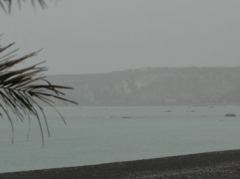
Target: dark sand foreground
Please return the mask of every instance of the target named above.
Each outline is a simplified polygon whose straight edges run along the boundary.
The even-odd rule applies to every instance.
[[[197,154],[164,158],[144,160],[126,162],[122,162],[105,164],[88,166],[76,167],[43,170],[23,172],[10,173],[6,173],[0,174],[0,179],[40,179],[38,178],[47,179],[79,179],[77,178],[86,179],[181,179],[229,179],[240,179],[240,150],[231,150],[233,151],[216,152]]]

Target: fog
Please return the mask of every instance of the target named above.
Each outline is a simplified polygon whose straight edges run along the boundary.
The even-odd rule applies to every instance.
[[[187,0],[123,0],[119,1],[111,0],[68,0],[66,1],[61,1],[57,4],[50,3],[48,9],[43,11],[38,8],[34,10],[25,4],[21,13],[16,9],[12,15],[7,15],[2,12],[0,14],[0,22],[1,32],[5,34],[3,39],[5,43],[15,41],[17,42],[17,46],[21,47],[22,53],[44,48],[44,51],[38,56],[39,60],[47,60],[47,64],[50,68],[49,74],[68,74],[95,73],[137,68],[144,67],[160,67],[167,66],[171,67],[194,66],[239,66],[240,62],[239,58],[240,54],[239,48],[240,44],[240,13],[239,11],[240,1],[234,0],[203,0],[199,1]]]

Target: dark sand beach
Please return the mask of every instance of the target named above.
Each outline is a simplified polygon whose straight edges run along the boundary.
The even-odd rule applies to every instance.
[[[125,162],[120,162],[105,164],[86,166],[63,168],[41,170],[21,172],[11,173],[4,173],[0,174],[0,179],[37,179],[41,178],[48,179],[75,179],[79,178],[84,179],[150,179],[186,179],[240,179],[240,150],[233,150],[231,151],[214,152],[179,156],[153,159],[133,161]]]

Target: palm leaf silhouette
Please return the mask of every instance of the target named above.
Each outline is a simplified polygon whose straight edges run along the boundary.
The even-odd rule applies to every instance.
[[[47,6],[47,4],[45,0],[0,0],[0,6],[4,12],[9,13],[11,13],[12,6],[15,4],[17,4],[18,7],[21,8],[22,4],[27,2],[31,4],[33,7],[37,7],[38,4],[41,8],[46,8]],[[49,1],[51,0],[47,0]]]
[[[50,132],[48,126],[47,119],[42,104],[44,103],[52,107],[60,116],[63,120],[65,122],[62,116],[55,107],[55,100],[63,101],[68,103],[77,104],[75,101],[70,100],[66,98],[63,90],[68,90],[74,88],[53,84],[45,77],[42,72],[44,72],[48,69],[45,67],[41,67],[43,62],[36,64],[23,68],[17,68],[19,64],[37,55],[40,51],[33,52],[21,57],[17,57],[17,53],[18,49],[13,49],[14,43],[10,44],[5,46],[0,46],[0,102],[1,116],[6,117],[9,121],[11,125],[12,133],[12,143],[14,140],[14,121],[12,115],[14,115],[16,120],[20,120],[23,122],[27,120],[31,120],[34,118],[37,120],[40,130],[42,138],[42,144],[44,144],[44,136],[43,127],[45,126],[49,136]]]
[[[27,60],[37,55],[40,51],[33,52],[19,58],[17,54],[18,49],[13,48],[15,43],[10,44],[5,46],[0,46],[0,116],[8,119],[11,125],[12,135],[12,144],[14,141],[14,120],[19,120],[23,122],[27,120],[29,121],[29,126],[31,121],[35,118],[37,120],[40,130],[42,138],[42,144],[44,144],[44,128],[45,126],[49,137],[50,136],[50,132],[46,115],[44,109],[42,105],[46,104],[54,109],[64,122],[65,123],[64,119],[60,112],[56,109],[55,105],[55,101],[58,100],[69,103],[76,104],[76,102],[68,99],[65,96],[64,90],[71,90],[74,88],[53,84],[47,79],[43,72],[47,71],[47,68],[42,66],[43,62],[36,64],[23,68],[18,68],[18,65]],[[11,13],[11,8],[15,5],[21,8],[22,3],[30,3],[34,7],[39,6],[42,8],[46,8],[47,4],[45,0],[0,0],[0,8],[7,14]],[[52,0],[48,0],[49,3]]]

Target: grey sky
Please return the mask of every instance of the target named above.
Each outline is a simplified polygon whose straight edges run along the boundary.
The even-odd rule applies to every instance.
[[[124,69],[154,66],[231,66],[240,65],[240,0],[63,0],[56,6],[51,6],[43,12],[38,9],[36,13],[31,9],[27,7],[21,13],[17,12],[10,16],[0,13],[0,22],[1,32],[5,32],[4,41],[16,41],[21,48],[23,52],[38,49],[43,47],[45,49],[38,58],[47,60],[47,64],[50,68],[50,73],[90,73],[105,72]]]

